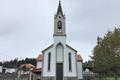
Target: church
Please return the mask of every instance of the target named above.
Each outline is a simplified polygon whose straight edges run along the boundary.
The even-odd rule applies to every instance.
[[[57,12],[54,17],[54,29],[53,40],[53,44],[49,46],[41,52],[43,53],[38,55],[40,56],[37,57],[37,61],[36,70],[40,72],[40,74],[41,75],[37,76],[41,78],[37,80],[81,80],[83,79],[82,72],[82,61],[83,61],[80,55],[81,54],[78,54],[77,50],[76,50],[67,44],[66,43],[67,34],[66,33],[66,28],[65,23],[66,25],[66,20],[65,20],[66,18],[64,14],[63,13],[61,3],[60,1],[58,7]]]

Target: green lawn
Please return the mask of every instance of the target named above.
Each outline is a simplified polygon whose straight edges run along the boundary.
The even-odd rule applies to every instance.
[[[115,80],[115,78],[113,77],[108,77],[105,79],[110,80]],[[120,80],[120,77],[117,79]]]
[[[115,78],[113,77],[105,77],[107,78],[103,80],[115,80]],[[93,80],[100,80],[97,78],[95,79]],[[117,79],[120,80],[120,77]]]

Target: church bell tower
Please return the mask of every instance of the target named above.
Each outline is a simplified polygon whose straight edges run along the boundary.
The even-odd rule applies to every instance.
[[[65,25],[65,15],[63,13],[61,5],[61,2],[59,1],[58,9],[56,15],[54,17],[54,35],[52,36],[66,36]]]

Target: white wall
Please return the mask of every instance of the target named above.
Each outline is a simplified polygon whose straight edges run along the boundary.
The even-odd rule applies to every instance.
[[[50,48],[44,52],[44,56],[43,65],[43,75],[42,73],[43,77],[51,77],[55,76],[55,69],[56,71],[55,67],[56,62],[55,64],[56,61],[56,59],[55,55],[56,57],[55,52],[53,48],[54,47]],[[48,53],[51,52],[51,60],[50,71],[48,71]]]
[[[78,75],[78,79],[83,79],[82,70],[82,62],[77,62],[77,69]]]
[[[12,68],[6,68],[6,73],[13,73],[17,70],[16,69]]]
[[[0,73],[2,73],[2,68],[4,67],[0,66]]]
[[[56,47],[56,53],[57,59],[57,63],[59,63],[63,62],[64,49],[64,47],[60,44],[59,43]]]
[[[64,60],[64,65],[63,68],[64,68],[64,76],[69,77],[69,76],[77,77],[77,71],[76,71],[77,69],[76,68],[77,67],[77,62],[76,62],[76,52],[73,50],[67,47],[66,47],[66,36],[54,36],[54,44],[56,46],[59,43],[63,44],[63,47],[64,47],[64,55],[63,55],[64,59],[63,60]],[[72,71],[71,72],[69,72],[69,69],[68,66],[69,66],[69,61],[68,61],[68,53],[71,52],[72,55],[71,56],[73,57],[71,58],[72,60],[71,60],[72,62],[71,63],[72,64]],[[61,54],[59,53],[59,54]],[[61,55],[60,56],[61,56]]]
[[[69,76],[76,77],[77,77],[77,70],[76,72],[77,68],[76,70],[77,65],[76,67],[77,63],[76,65],[76,52],[67,47],[66,48],[66,53],[64,55],[64,76],[67,77],[71,77]],[[69,62],[68,55],[70,51],[71,55],[71,60],[72,58],[71,62],[72,66],[72,71],[69,71]]]
[[[42,68],[42,63],[43,62],[39,61],[37,63],[37,68]]]
[[[63,43],[61,44],[66,45],[66,36],[55,36],[53,37],[54,39],[54,46],[55,46],[59,43]]]

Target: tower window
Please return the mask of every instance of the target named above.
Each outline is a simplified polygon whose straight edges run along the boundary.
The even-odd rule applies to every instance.
[[[50,71],[50,67],[51,59],[51,53],[48,53],[48,71]]]
[[[58,31],[61,31],[62,27],[62,22],[60,21],[59,20],[57,26],[58,24]]]
[[[69,62],[69,71],[72,71],[72,67],[71,60],[71,53],[68,54]]]
[[[61,18],[60,15],[59,18]]]

